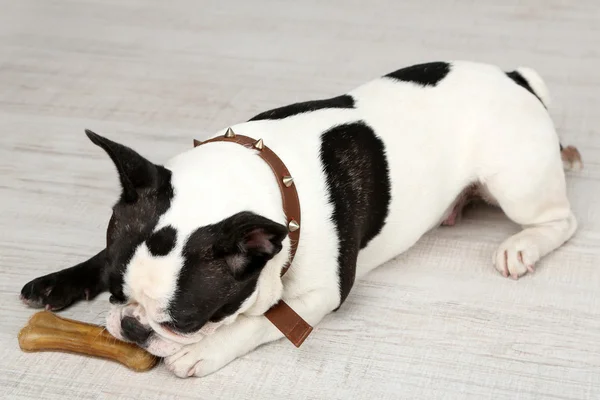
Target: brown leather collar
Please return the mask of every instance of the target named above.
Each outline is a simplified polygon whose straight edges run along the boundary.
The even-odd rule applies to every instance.
[[[260,157],[268,164],[275,175],[282,197],[283,209],[287,219],[288,235],[290,239],[290,254],[289,259],[282,269],[281,276],[285,274],[291,265],[296,253],[300,239],[301,221],[300,202],[293,178],[286,166],[278,156],[263,143],[262,139],[257,140],[243,135],[235,134],[230,127],[224,136],[216,137],[202,142],[194,139],[194,147],[217,141],[237,143],[246,147],[256,149]],[[277,304],[272,307],[265,313],[265,317],[271,321],[296,347],[299,347],[312,331],[312,327],[281,299]]]

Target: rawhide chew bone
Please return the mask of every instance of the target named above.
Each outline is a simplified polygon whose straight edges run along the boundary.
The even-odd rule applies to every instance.
[[[152,355],[136,345],[118,340],[108,333],[103,327],[60,317],[49,311],[40,311],[32,316],[27,325],[18,333],[18,339],[21,350],[29,352],[42,351],[62,351],[109,359],[120,363],[133,370],[140,372],[149,370],[157,364],[158,358]]]

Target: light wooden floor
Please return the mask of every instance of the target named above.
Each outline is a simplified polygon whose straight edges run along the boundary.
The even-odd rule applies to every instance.
[[[11,399],[192,399],[592,399],[600,399],[600,6],[598,0],[444,1],[288,1],[0,0],[0,314],[0,397]],[[360,281],[342,309],[324,321],[299,351],[284,341],[264,347],[205,379],[179,380],[160,367],[147,374],[135,374],[109,362],[56,353],[26,354],[19,351],[15,335],[33,312],[18,301],[18,290],[31,278],[80,262],[102,246],[110,206],[117,196],[117,180],[108,158],[85,138],[83,128],[90,128],[132,146],[156,162],[162,162],[218,128],[249,118],[260,111],[291,102],[341,94],[363,82],[407,64],[436,59],[469,59],[496,63],[508,69],[524,64],[535,68],[545,77],[555,101],[550,109],[564,142],[580,147],[587,169],[569,178],[570,197],[582,226],[573,241],[544,260],[536,274],[516,282],[499,277],[491,265],[492,250],[517,228],[496,210],[477,209],[458,227],[438,230],[423,239],[414,249]],[[63,312],[67,317],[102,323],[108,296]]]

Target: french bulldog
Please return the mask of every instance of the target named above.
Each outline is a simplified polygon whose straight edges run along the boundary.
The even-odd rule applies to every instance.
[[[280,274],[290,255],[290,242],[276,177],[254,149],[226,142],[209,143],[177,155],[164,165],[156,165],[130,148],[87,130],[89,139],[104,150],[116,165],[122,189],[109,223],[105,248],[88,260],[73,267],[35,279],[24,286],[20,297],[30,306],[58,310],[84,299],[89,300],[108,290],[112,305],[106,321],[107,330],[118,339],[131,341],[164,358],[166,366],[178,377],[205,376],[265,343],[282,338],[282,334],[263,314],[282,298],[312,326],[342,305],[358,278],[410,248],[430,229],[456,223],[463,207],[475,197],[500,207],[522,230],[501,243],[490,260],[499,274],[516,279],[533,270],[537,261],[569,240],[578,226],[567,196],[564,169],[579,169],[582,165],[577,149],[561,145],[547,109],[550,99],[546,85],[533,69],[522,67],[508,73],[492,65],[464,61],[423,63],[400,69],[334,98],[293,104],[261,113],[250,120],[223,128],[213,136],[224,135],[227,129],[262,141],[282,159],[292,174],[302,209],[302,237],[289,273]]]

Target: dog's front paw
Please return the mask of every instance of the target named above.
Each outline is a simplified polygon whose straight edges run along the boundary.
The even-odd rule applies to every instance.
[[[534,272],[534,265],[540,258],[539,251],[534,241],[528,239],[528,233],[524,231],[507,239],[499,248],[494,255],[493,259],[495,267],[503,276],[517,279],[528,272]]]
[[[208,375],[220,369],[236,358],[227,347],[223,345],[219,346],[212,341],[206,338],[201,341],[184,347],[176,353],[170,356],[165,358],[165,364],[170,371],[180,378],[185,378],[194,376],[201,377]]]
[[[72,270],[65,270],[37,278],[29,282],[22,288],[20,297],[22,301],[30,307],[39,308],[44,307],[49,310],[60,310],[80,300],[90,300],[99,294],[102,290],[100,286],[93,276],[87,276],[71,269]]]

